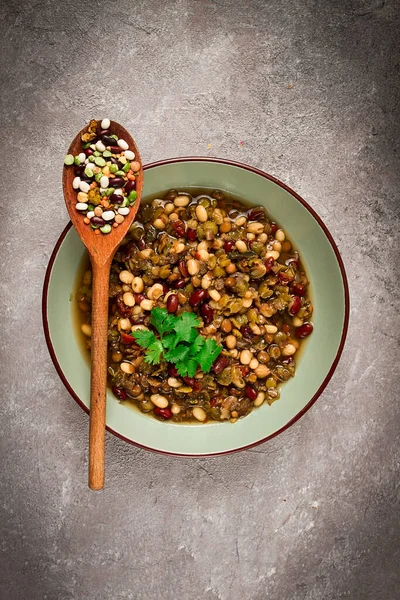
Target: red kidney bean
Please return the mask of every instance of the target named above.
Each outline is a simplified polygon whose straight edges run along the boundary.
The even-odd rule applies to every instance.
[[[313,326],[311,323],[307,322],[295,329],[295,334],[297,338],[305,338],[309,336],[312,332],[313,330]]]
[[[186,263],[184,259],[180,259],[178,263],[178,267],[183,277],[188,277],[189,275],[187,268]]]
[[[202,289],[197,289],[191,296],[189,300],[189,305],[193,308],[198,306],[204,302],[208,296],[208,292],[206,290]]]
[[[107,135],[102,135],[101,137],[102,141],[105,146],[113,146],[115,143],[115,139],[110,137]]]
[[[177,378],[178,376],[179,378],[179,374],[176,367],[172,363],[168,364],[168,372],[169,376]]]
[[[250,400],[254,401],[257,397],[258,393],[256,389],[253,385],[249,384],[247,384],[245,388],[245,394]]]
[[[110,151],[114,154],[119,154],[123,151],[122,150],[118,145],[113,145],[110,147]],[[115,140],[113,140],[114,142],[115,144]]]
[[[243,336],[247,338],[249,338],[252,336],[252,332],[249,326],[244,325],[240,327],[240,331]]]
[[[291,287],[291,291],[295,294],[299,296],[305,296],[306,292],[305,286],[301,284],[292,283],[290,287]]]
[[[189,386],[193,388],[195,382],[195,378],[193,377],[185,376],[184,378],[183,376],[183,381]]]
[[[94,153],[94,151],[90,148],[86,148],[88,149],[84,149],[86,150],[84,151],[87,157],[93,155]]]
[[[288,310],[289,314],[293,316],[297,314],[301,307],[301,300],[299,296],[293,296],[293,298]]]
[[[278,229],[278,227],[276,223],[272,222],[271,225],[271,234],[274,235]]]
[[[186,283],[184,279],[183,278],[179,278],[172,283],[172,287],[175,289],[183,289],[186,285]]]
[[[225,356],[221,355],[213,362],[212,369],[216,375],[217,375],[223,371],[230,363],[229,359]]]
[[[172,314],[176,312],[178,308],[179,304],[179,300],[177,295],[176,294],[172,294],[168,297],[166,306],[168,313]]]
[[[177,236],[182,238],[185,237],[185,227],[184,223],[180,220],[179,220],[172,222],[172,226]]]
[[[267,258],[264,264],[267,270],[266,269],[266,273],[269,273],[272,269],[274,265],[275,261],[273,257],[268,257],[270,258]]]
[[[189,228],[188,227],[186,234],[189,241],[194,241],[197,239],[197,235],[196,230]]]
[[[114,204],[122,204],[124,197],[118,194],[114,193],[110,196],[109,200]]]
[[[200,308],[200,313],[203,319],[205,326],[209,325],[213,320],[214,316],[214,312],[212,308],[207,304],[202,304]]]
[[[193,391],[197,393],[198,392],[202,389],[202,385],[201,380],[197,379],[195,379],[193,386]]]
[[[121,342],[125,345],[130,345],[136,342],[133,336],[124,332],[121,332]]]
[[[248,366],[243,365],[239,367],[241,373],[243,377],[245,377],[249,374],[250,370],[250,367]]]
[[[249,221],[257,221],[261,219],[265,218],[265,210],[261,208],[253,208],[247,215],[247,217]]]
[[[91,224],[92,224],[99,227],[105,225],[106,221],[102,218],[97,216],[93,216],[90,220]]]
[[[217,396],[215,397],[213,397],[210,401],[210,406],[213,407],[217,405],[217,404],[220,400],[221,399]]]
[[[155,407],[153,410],[154,414],[166,420],[171,419],[173,415],[172,414],[172,413],[169,407],[163,408]]]
[[[124,388],[116,387],[118,386],[113,386],[112,389],[113,394],[120,400],[125,400],[129,397],[128,396]]]
[[[136,181],[134,180],[130,180],[125,184],[125,188],[124,188],[127,194],[128,194],[136,188]]]
[[[111,179],[109,179],[109,187],[119,188],[123,187],[125,182],[124,178],[120,177],[115,177]]]
[[[235,245],[235,241],[231,240],[226,240],[224,244],[224,248],[225,252],[231,252],[233,249]]]
[[[135,304],[138,305],[146,298],[145,294],[139,293],[135,293],[134,296],[135,300]]]
[[[99,137],[105,136],[109,136],[111,134],[111,130],[110,129],[106,129],[104,130],[100,130],[99,135],[101,136]],[[115,141],[112,137],[113,141],[114,144],[115,142]]]

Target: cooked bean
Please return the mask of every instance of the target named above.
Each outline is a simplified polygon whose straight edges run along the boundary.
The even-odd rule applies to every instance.
[[[127,318],[124,318],[120,319],[118,324],[121,330],[131,330],[131,323],[129,319]]]
[[[82,324],[81,327],[81,329],[85,336],[90,337],[91,337],[92,330],[91,325],[87,324]]]
[[[150,399],[154,405],[158,407],[159,408],[166,408],[169,404],[168,400],[165,396],[158,394],[151,394]]]
[[[181,407],[177,404],[173,404],[170,409],[173,415],[176,415],[180,413],[181,411]]]
[[[192,276],[197,274],[199,270],[199,264],[197,260],[193,259],[189,259],[187,262],[187,269],[189,274],[192,275]]]
[[[182,382],[181,382],[177,379],[174,377],[169,377],[168,380],[168,385],[173,388],[177,388],[182,387]]]
[[[240,354],[240,362],[244,365],[248,365],[252,359],[253,355],[252,354],[249,350],[242,350],[242,351]]]
[[[278,229],[275,234],[275,239],[280,242],[282,242],[284,241],[286,236],[285,235],[284,231],[282,229]]]
[[[269,368],[264,364],[259,364],[259,365],[254,371],[255,375],[260,379],[266,378],[270,372]]]
[[[238,240],[235,245],[238,251],[242,253],[246,252],[248,249],[247,244],[242,240]]]
[[[208,295],[207,291],[203,289],[199,290],[196,290],[191,296],[189,300],[189,303],[192,308],[199,306],[201,303],[205,301]]]
[[[140,277],[134,277],[132,281],[132,288],[135,293],[140,293],[143,291],[144,287],[144,283],[142,278]]]
[[[204,323],[205,326],[209,325],[213,320],[214,316],[214,312],[212,308],[211,308],[209,304],[202,304],[200,308],[200,313],[203,319]]]
[[[153,308],[154,304],[154,302],[153,301],[149,299],[147,301],[146,299],[141,301],[140,306],[143,310],[148,311],[149,311]]]
[[[176,207],[185,207],[189,204],[190,200],[189,197],[184,195],[179,195],[181,196],[177,196],[174,200],[174,203]]]
[[[199,204],[196,208],[196,216],[199,222],[203,223],[207,221],[208,220],[208,216],[207,211],[205,207]]]
[[[132,363],[125,362],[121,362],[120,366],[121,370],[122,371],[127,374],[132,374],[133,372],[134,374],[135,368]]]
[[[201,422],[205,421],[207,417],[207,415],[203,408],[195,406],[197,407],[193,408],[192,413],[195,418],[196,419]]]
[[[124,283],[127,284],[131,284],[134,278],[133,274],[130,271],[124,270],[122,271],[121,271],[119,275],[119,279]]]
[[[262,405],[265,399],[265,393],[263,392],[259,392],[254,402],[254,406],[257,407]]]
[[[227,348],[231,350],[235,348],[237,343],[237,339],[234,335],[230,335],[225,338],[225,343],[227,347]]]
[[[166,305],[168,312],[172,314],[176,313],[177,310],[179,305],[179,300],[177,294],[172,294],[168,297],[167,301],[167,305]]]

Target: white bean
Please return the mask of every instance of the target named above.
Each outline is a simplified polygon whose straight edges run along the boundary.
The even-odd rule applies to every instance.
[[[105,210],[102,214],[102,218],[106,221],[110,221],[114,219],[115,218],[115,214],[114,211],[110,210],[106,211]]]
[[[140,307],[144,310],[149,311],[153,308],[154,303],[152,300],[148,299],[145,299],[140,303]]]
[[[100,141],[97,141],[95,145],[96,145],[96,150],[100,151],[98,152],[103,152],[107,149],[106,148],[102,141],[98,140]]]
[[[133,274],[129,271],[127,270],[123,270],[119,273],[119,277],[120,281],[126,284],[131,284],[134,278]]]
[[[242,240],[237,240],[235,244],[236,247],[239,252],[243,253],[247,251],[248,249],[247,244]]]
[[[121,215],[126,216],[128,215],[130,211],[129,207],[121,207],[118,209],[118,213]]]
[[[135,369],[133,364],[131,363],[125,362],[121,362],[120,367],[122,372],[126,373],[127,374],[131,374],[133,373]]]
[[[154,403],[153,404],[159,408],[166,408],[168,405],[168,400],[166,397],[159,394],[154,394],[150,396],[150,400]]]
[[[78,157],[81,163],[84,163],[86,161],[86,157],[87,158],[85,153],[83,152],[79,154]]]
[[[76,204],[76,209],[79,211],[83,211],[87,210],[89,204],[80,202]]]
[[[275,239],[280,242],[282,242],[284,241],[286,236],[285,235],[284,231],[282,229],[278,229],[275,234]]]
[[[82,192],[87,193],[88,193],[90,189],[90,185],[88,183],[84,181],[80,181],[79,188]]]
[[[144,283],[142,278],[140,277],[134,277],[132,281],[132,288],[135,293],[140,293],[143,291],[144,287]]]
[[[75,177],[72,184],[74,189],[78,189],[80,188],[80,184],[81,180],[79,176],[78,176],[76,177]]]
[[[123,139],[119,139],[117,143],[119,147],[126,151],[129,147],[128,143],[124,140]]]
[[[178,388],[182,386],[182,383],[175,378],[173,377],[169,377],[167,381],[170,386],[170,387],[174,388]]]
[[[92,330],[91,325],[87,324],[82,324],[81,327],[81,331],[88,337],[92,336],[91,335]]]
[[[130,292],[125,292],[123,295],[123,301],[125,305],[131,307],[135,305],[135,300],[134,295]]]
[[[296,348],[293,344],[289,343],[282,349],[282,355],[285,356],[291,356],[296,353]]]
[[[189,259],[187,262],[187,268],[190,275],[192,275],[192,276],[197,274],[199,270],[199,264],[197,260],[193,259]]]
[[[103,130],[107,130],[109,128],[111,124],[109,119],[108,118],[104,118],[101,122],[101,129]]]
[[[277,333],[278,329],[275,325],[267,325],[266,328],[266,332],[270,334],[274,334]]]
[[[174,203],[176,207],[186,207],[189,203],[190,200],[188,196],[184,195],[180,195],[182,196],[178,196],[174,199]]]
[[[130,150],[126,150],[125,153],[125,158],[126,156],[127,160],[132,161],[135,159],[135,154],[134,152]]]
[[[254,406],[257,407],[262,405],[265,399],[265,393],[263,392],[259,392],[255,400],[254,401]]]
[[[109,185],[109,178],[105,175],[100,178],[100,187],[103,188],[107,188]]]
[[[173,404],[171,407],[171,413],[175,415],[180,413],[181,411],[181,407],[177,404]]]
[[[88,211],[86,215],[86,217],[90,219],[95,216],[95,215],[94,211]]]
[[[206,208],[202,205],[197,205],[196,210],[196,216],[199,222],[205,222],[208,220],[208,216]]]
[[[192,414],[195,419],[201,422],[204,422],[207,416],[206,413],[203,408],[199,407],[194,407],[192,411]]]

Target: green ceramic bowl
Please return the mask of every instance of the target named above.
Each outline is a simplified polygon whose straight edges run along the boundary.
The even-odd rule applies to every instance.
[[[288,187],[265,173],[245,165],[216,159],[198,158],[178,158],[148,165],[145,169],[143,198],[171,188],[191,191],[190,187],[220,189],[266,207],[271,217],[280,223],[299,250],[311,282],[310,288],[314,304],[314,332],[306,342],[297,366],[296,376],[282,386],[281,398],[270,406],[265,404],[234,424],[229,422],[200,424],[178,424],[158,421],[125,404],[118,403],[110,391],[107,398],[107,429],[123,439],[139,446],[169,454],[199,456],[221,454],[243,449],[270,439],[288,427],[307,411],[319,396],[332,376],[341,354],[346,336],[349,313],[348,287],[344,267],[337,248],[327,228],[311,207]],[[45,333],[50,353],[60,377],[71,394],[85,411],[89,412],[90,375],[88,361],[84,359],[73,322],[73,309],[70,297],[77,275],[77,270],[86,249],[69,223],[58,241],[51,258],[46,276],[43,295],[43,316]]]

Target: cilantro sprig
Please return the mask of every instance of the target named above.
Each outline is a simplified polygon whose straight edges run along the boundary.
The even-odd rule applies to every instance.
[[[145,361],[151,364],[158,364],[163,359],[169,362],[174,363],[180,376],[194,376],[198,367],[204,372],[209,372],[213,363],[223,349],[214,339],[206,339],[198,333],[197,329],[200,325],[200,321],[194,313],[185,312],[178,316],[172,315],[164,308],[155,307],[151,312],[150,323],[158,333],[159,337],[153,331],[141,329],[137,330],[132,334],[137,344],[146,350]]]

